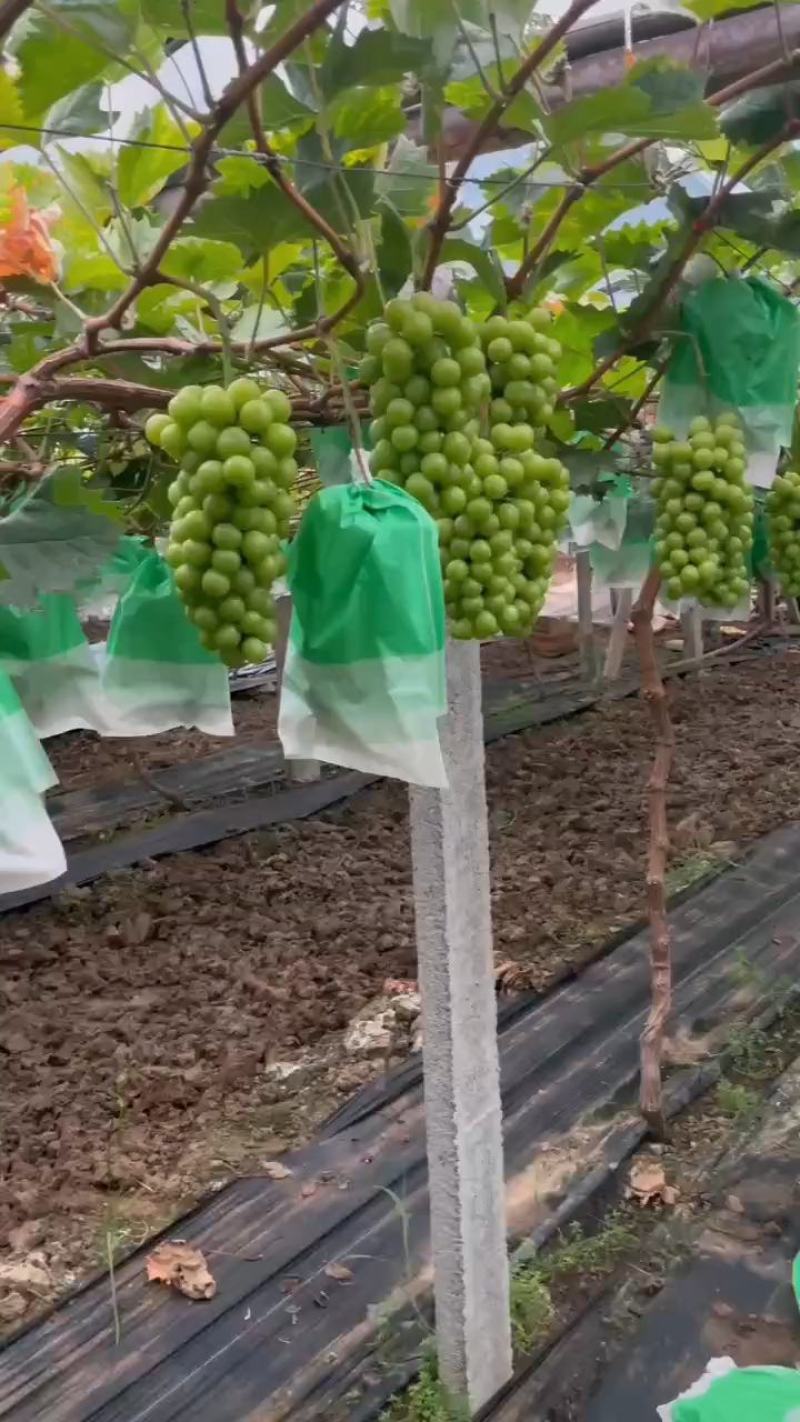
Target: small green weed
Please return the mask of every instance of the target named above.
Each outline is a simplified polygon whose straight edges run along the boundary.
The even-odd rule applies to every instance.
[[[724,864],[717,856],[709,852],[696,851],[671,865],[666,874],[665,885],[667,896],[672,896],[690,887],[699,880],[714,872],[720,872]]]
[[[612,1213],[603,1229],[592,1235],[587,1235],[578,1223],[571,1224],[559,1237],[558,1243],[538,1262],[542,1277],[551,1283],[572,1273],[592,1276],[601,1275],[613,1267],[622,1254],[636,1242],[636,1235],[617,1213]]]
[[[759,1097],[757,1093],[742,1085],[737,1085],[723,1076],[719,1081],[716,1092],[716,1100],[718,1109],[728,1118],[743,1120],[753,1116],[758,1109]]]
[[[469,1422],[469,1412],[467,1406],[451,1397],[439,1379],[435,1353],[431,1350],[425,1357],[417,1380],[392,1402],[381,1418],[381,1422]]]
[[[611,1270],[619,1259],[636,1241],[636,1235],[618,1215],[612,1214],[604,1228],[593,1235],[586,1235],[579,1223],[569,1226],[552,1249],[545,1254],[519,1261],[512,1269],[511,1284],[511,1314],[513,1339],[516,1349],[529,1353],[552,1325],[556,1316],[550,1287],[571,1276],[598,1277]]]
[[[767,1031],[749,1024],[731,1029],[724,1051],[724,1056],[731,1069],[740,1075],[756,1079],[773,1076],[779,1067],[780,1055],[780,1044]]]
[[[537,1341],[545,1335],[554,1321],[554,1309],[549,1288],[540,1275],[535,1264],[520,1266],[513,1270],[510,1285],[510,1310],[513,1344],[516,1349],[526,1353],[531,1352]]]

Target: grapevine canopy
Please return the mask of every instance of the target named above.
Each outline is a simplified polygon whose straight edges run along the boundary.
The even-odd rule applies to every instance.
[[[800,84],[786,78],[792,55],[707,96],[704,73],[660,57],[630,61],[619,84],[571,99],[564,38],[593,8],[590,0],[531,11],[530,0],[370,0],[366,3],[222,0],[7,0],[0,4],[0,382],[0,477],[9,500],[47,471],[50,501],[64,469],[73,501],[91,497],[89,520],[121,508],[146,525],[165,517],[164,480],[140,434],[144,412],[163,407],[176,388],[245,369],[269,370],[291,395],[298,425],[342,425],[364,406],[354,379],[367,324],[405,284],[430,286],[437,268],[446,268],[467,311],[478,320],[520,298],[550,302],[564,356],[562,397],[549,422],[554,444],[591,454],[625,433],[668,350],[675,294],[698,262],[721,272],[766,271],[782,290],[791,290],[800,243],[797,191]],[[460,155],[445,159],[438,146],[445,110],[456,108],[471,121]],[[693,0],[688,7],[700,24],[731,8],[730,0]],[[505,154],[495,151],[508,131],[524,141]]]

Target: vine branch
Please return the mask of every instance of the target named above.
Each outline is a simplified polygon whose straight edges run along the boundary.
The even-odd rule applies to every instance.
[[[643,152],[658,140],[651,138],[642,138],[622,146],[601,163],[584,168],[565,192],[561,201],[516,272],[506,282],[508,299],[521,297],[530,278],[541,260],[548,252],[565,218],[589,188],[622,164]],[[768,84],[770,80],[784,75],[788,61],[794,68],[800,67],[800,50],[794,50],[788,59],[782,58],[719,90],[706,100],[710,107],[719,108],[752,89]]]
[[[0,5],[0,42],[4,39],[15,23],[26,11],[32,7],[33,0],[4,0]]]
[[[421,283],[424,288],[429,287],[437,264],[442,245],[450,225],[450,220],[461,186],[474,160],[487,140],[499,126],[506,110],[576,22],[595,4],[598,0],[573,0],[567,10],[535,46],[516,72],[505,85],[503,91],[494,101],[475,131],[451,175],[445,178],[440,200],[429,228],[430,238]]]
[[[326,317],[321,317],[317,324],[317,334],[322,336],[330,332],[360,300],[365,288],[365,277],[357,257],[334,229],[303,195],[285,172],[265,133],[256,89],[251,89],[246,98],[246,105],[255,146],[272,180],[284,195],[296,208],[304,219],[328,244],[341,266],[352,277],[356,288],[337,311]],[[244,23],[236,0],[226,0],[226,18],[240,72],[243,76],[247,71],[247,59],[244,40]]]
[[[652,304],[618,349],[600,362],[583,382],[562,393],[561,401],[565,403],[587,393],[615,364],[651,334],[656,321],[677,284],[686,265],[715,223],[727,199],[735,189],[769,153],[800,134],[800,119],[792,119],[782,126],[780,131],[751,153],[728,178],[708,201],[703,211],[690,226],[674,260],[665,275]]]
[[[255,88],[267,78],[345,0],[315,0],[255,63],[230,81],[206,118],[201,132],[193,141],[192,154],[179,202],[163,227],[153,249],[130,285],[105,314],[88,321],[85,332],[85,349],[89,355],[95,350],[99,333],[108,328],[119,329],[125,315],[156,272],[171,245],[209,181],[207,167],[216,138]]]
[[[656,657],[653,627],[653,614],[661,579],[657,569],[651,569],[631,614],[640,666],[642,696],[648,708],[654,732],[655,754],[648,782],[648,844],[646,882],[650,941],[651,1008],[640,1041],[641,1061],[640,1104],[643,1115],[656,1134],[663,1138],[666,1131],[662,1089],[661,1068],[664,1035],[671,1006],[671,957],[669,925],[667,916],[665,878],[669,842],[666,803],[666,790],[673,758],[675,740],[663,682]]]

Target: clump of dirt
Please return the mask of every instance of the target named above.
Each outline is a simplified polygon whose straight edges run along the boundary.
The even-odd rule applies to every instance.
[[[343,1029],[362,1005],[380,993],[385,979],[416,976],[406,789],[387,781],[335,813],[142,866],[3,919],[0,925],[0,1108],[3,1136],[0,1175],[0,1240],[14,1252],[19,1226],[32,1225],[56,1287],[101,1261],[109,1241],[136,1241],[210,1186],[300,1142],[341,1099],[381,1065],[348,1058],[341,1045]],[[652,752],[649,723],[638,701],[607,703],[562,725],[509,737],[489,748],[487,764],[496,957],[518,966],[520,983],[540,990],[592,957],[610,934],[643,914],[644,787]],[[683,862],[739,852],[752,837],[800,815],[800,768],[793,750],[799,727],[800,656],[789,653],[671,685],[670,699],[678,743],[669,807]],[[270,1062],[319,1052],[319,1077],[298,1094],[277,1095],[267,1086]]]

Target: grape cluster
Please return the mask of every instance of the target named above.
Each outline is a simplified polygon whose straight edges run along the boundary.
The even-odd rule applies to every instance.
[[[370,388],[373,418],[371,467],[376,476],[402,486],[419,500],[437,521],[450,634],[462,639],[528,634],[541,606],[553,560],[553,543],[568,502],[565,473],[559,462],[535,454],[533,421],[542,422],[550,412],[556,387],[553,361],[560,350],[542,329],[550,317],[536,310],[523,320],[490,319],[480,334],[456,304],[419,292],[408,300],[390,300],[381,319],[368,328],[361,378]]]
[[[709,606],[731,608],[749,591],[748,554],[752,544],[753,494],[746,480],[745,448],[738,419],[733,413],[720,415],[715,424],[701,416],[690,423],[687,440],[676,440],[668,430],[656,429],[653,434],[653,461],[660,475],[653,484],[658,508],[656,523],[656,558],[668,598],[694,596]]]
[[[776,478],[766,497],[766,506],[768,537],[771,560],[779,577],[784,594],[791,597],[800,597],[800,472],[787,471]]]
[[[186,386],[170,401],[167,414],[153,414],[146,423],[147,439],[181,464],[180,472],[168,488],[168,498],[173,510],[166,559],[174,570],[175,583],[206,648],[217,652],[232,667],[263,661],[277,633],[271,585],[284,568],[281,540],[287,536],[295,505],[292,491],[297,477],[296,436],[289,423],[292,406],[280,390],[263,391],[253,380],[240,377],[227,386]]]

